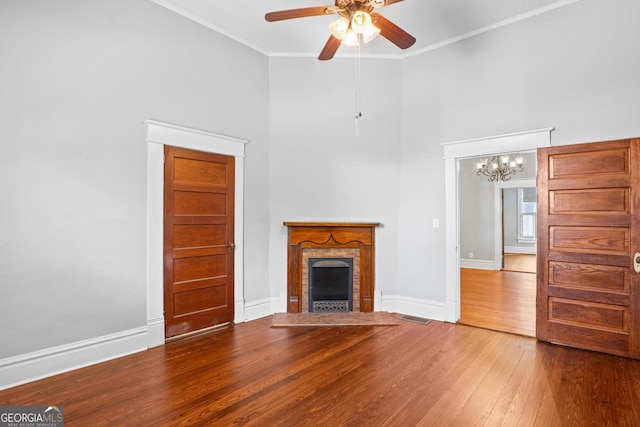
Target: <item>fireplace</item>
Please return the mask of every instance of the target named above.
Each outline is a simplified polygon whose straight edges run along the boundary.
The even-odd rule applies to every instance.
[[[360,311],[360,279],[361,263],[360,250],[356,248],[338,248],[319,247],[315,248],[304,247],[301,251],[300,265],[301,269],[300,296],[301,312],[311,312],[309,301],[310,266],[309,259],[350,259],[352,267],[351,275],[352,281],[352,306],[350,311]]]
[[[313,297],[310,293],[310,280],[313,281],[313,270],[310,266],[312,259],[350,260],[345,262],[351,265],[351,296],[348,311],[356,311],[369,312],[373,311],[374,273],[374,242],[375,228],[380,223],[328,223],[284,222],[288,229],[288,262],[287,312],[291,313],[304,312],[314,312]],[[343,301],[335,306],[344,306]]]
[[[348,312],[353,310],[353,285],[352,258],[310,258],[308,266],[308,282],[309,312]]]

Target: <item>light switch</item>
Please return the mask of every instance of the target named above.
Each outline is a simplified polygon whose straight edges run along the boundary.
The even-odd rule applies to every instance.
[[[436,229],[440,227],[439,218],[433,218],[432,223],[433,221],[433,228]]]

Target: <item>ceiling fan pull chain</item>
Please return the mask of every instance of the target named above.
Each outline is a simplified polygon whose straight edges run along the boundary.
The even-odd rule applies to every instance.
[[[355,128],[356,136],[358,136],[358,121],[362,116],[362,111],[361,113],[358,103],[359,105],[359,89],[356,89],[356,103],[355,122]]]
[[[360,44],[355,46],[355,79],[356,83],[355,96],[355,126],[356,136],[358,136],[358,120],[362,117],[361,106],[361,69]]]

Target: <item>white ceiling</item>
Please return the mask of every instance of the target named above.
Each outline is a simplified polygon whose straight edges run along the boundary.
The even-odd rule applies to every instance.
[[[378,37],[361,48],[361,56],[366,57],[393,57],[398,58],[423,52],[465,38],[578,1],[573,0],[405,0],[377,10],[382,15],[414,36],[418,40],[412,47],[403,51],[384,38]],[[329,37],[328,24],[336,19],[336,15],[308,17],[276,22],[266,22],[264,16],[267,12],[316,6],[332,5],[331,1],[315,0],[150,0],[206,26],[267,55],[276,56],[317,56]],[[336,56],[345,56],[353,53],[353,48],[342,46]]]

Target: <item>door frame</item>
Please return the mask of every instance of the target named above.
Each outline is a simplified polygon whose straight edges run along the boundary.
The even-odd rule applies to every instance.
[[[443,143],[445,167],[445,242],[445,286],[446,290],[445,301],[445,321],[453,323],[457,322],[460,317],[460,258],[458,249],[460,244],[459,179],[459,159],[500,153],[532,151],[539,148],[551,146],[551,132],[554,128],[547,128],[481,138]]]
[[[146,255],[147,285],[146,290],[147,314],[148,348],[165,344],[163,263],[164,209],[164,146],[167,145],[194,150],[231,156],[235,157],[235,189],[234,234],[236,247],[234,261],[234,322],[244,321],[244,254],[243,223],[244,163],[246,140],[152,120],[146,120],[147,130],[146,140],[147,146],[147,206]]]

